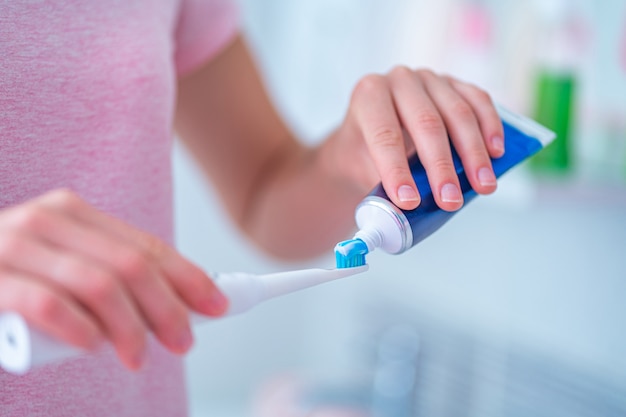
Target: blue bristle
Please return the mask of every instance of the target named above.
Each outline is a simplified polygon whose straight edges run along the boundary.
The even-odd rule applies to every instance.
[[[338,243],[335,247],[336,267],[339,268],[351,268],[366,265],[366,261],[365,256],[369,251],[365,242],[360,239],[352,239]]]

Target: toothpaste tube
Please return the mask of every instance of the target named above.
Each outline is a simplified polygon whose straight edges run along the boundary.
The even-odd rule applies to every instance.
[[[337,262],[338,267],[354,266],[348,263],[350,259],[368,253],[377,248],[391,254],[400,254],[414,246],[437,230],[457,212],[448,212],[440,209],[436,203],[424,168],[415,154],[409,161],[411,172],[421,196],[421,204],[415,210],[402,210],[393,204],[380,184],[357,206],[355,216],[359,230],[351,240],[338,244],[336,248]],[[496,177],[499,177],[507,171],[541,150],[555,138],[555,134],[543,126],[532,120],[502,108],[497,107],[504,129],[505,152],[502,157],[491,160]],[[477,194],[472,188],[465,173],[459,155],[452,149],[453,159],[465,202],[471,201]]]

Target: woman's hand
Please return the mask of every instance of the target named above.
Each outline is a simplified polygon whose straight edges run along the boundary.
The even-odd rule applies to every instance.
[[[211,281],[203,272],[161,241],[95,209],[69,191],[61,190],[51,192],[37,199],[0,212],[0,310],[13,310],[23,315],[30,323],[51,335],[70,344],[87,349],[96,349],[103,340],[109,340],[115,347],[122,362],[131,369],[139,369],[144,359],[147,332],[153,332],[161,343],[174,353],[185,353],[193,343],[188,314],[190,309],[206,315],[217,316],[225,311],[227,302]]]
[[[504,153],[503,126],[488,94],[477,87],[446,76],[438,75],[428,70],[414,70],[404,67],[396,67],[386,75],[370,75],[363,78],[353,92],[349,110],[343,123],[323,147],[322,153],[333,160],[327,165],[339,171],[339,175],[361,186],[365,193],[381,180],[387,194],[398,207],[411,210],[420,204],[420,196],[407,164],[407,155],[416,151],[425,169],[437,204],[444,210],[453,211],[462,207],[463,198],[451,156],[451,143],[459,155],[473,190],[483,195],[496,190],[496,180],[489,157],[498,158]]]

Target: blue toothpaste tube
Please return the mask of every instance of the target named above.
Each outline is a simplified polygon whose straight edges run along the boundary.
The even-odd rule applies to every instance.
[[[357,206],[355,216],[356,223],[359,229],[353,239],[341,242],[335,248],[337,267],[344,268],[365,264],[365,255],[377,248],[391,254],[400,254],[414,246],[436,231],[456,213],[444,211],[437,206],[423,166],[416,155],[409,159],[410,169],[421,196],[421,204],[415,210],[402,210],[393,204],[380,184]],[[505,153],[502,157],[492,159],[492,165],[497,178],[507,171],[541,150],[555,138],[555,133],[532,120],[497,106],[504,128]],[[458,154],[452,149],[453,160],[459,179],[462,192],[466,203],[472,200],[477,194],[470,185]]]

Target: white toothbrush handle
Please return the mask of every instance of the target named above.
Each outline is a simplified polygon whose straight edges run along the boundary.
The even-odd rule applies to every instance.
[[[28,325],[21,315],[11,312],[0,313],[0,367],[11,373],[18,374],[23,374],[36,367],[85,354],[83,350],[60,341]],[[233,274],[216,279],[216,284],[229,300],[228,316],[250,309],[260,301],[259,292],[260,288],[253,276],[246,274]],[[210,320],[210,317],[192,313],[191,318],[192,325]]]
[[[262,302],[270,298],[304,289],[321,283],[366,271],[368,266],[343,270],[334,270],[314,269],[299,271],[294,271],[264,275],[256,275],[244,273],[218,274],[215,278],[216,285],[229,301],[229,306],[225,316],[235,315],[247,311]],[[21,315],[12,312],[0,313],[0,367],[8,372],[16,374],[24,374],[33,368],[83,354],[86,352],[55,339],[29,326]],[[193,324],[209,321],[210,317],[192,313],[191,320]]]
[[[0,365],[5,371],[15,374],[24,374],[32,368],[83,354],[82,350],[61,342],[35,329],[31,328],[21,315],[11,312],[0,314]]]

